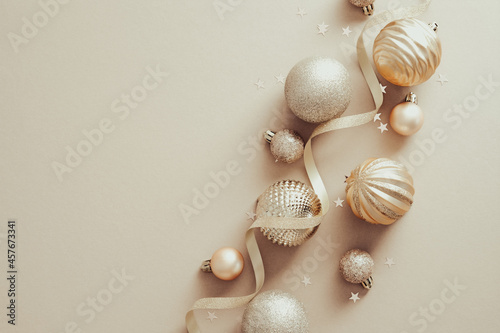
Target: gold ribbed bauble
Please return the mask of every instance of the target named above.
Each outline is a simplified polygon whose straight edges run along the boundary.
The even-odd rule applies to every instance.
[[[374,41],[373,54],[373,58],[378,71],[387,81],[399,86],[414,86],[422,83],[428,80],[435,72],[440,63],[442,51],[441,44],[436,32],[427,24],[419,20],[411,18],[393,21],[384,27],[380,32]]]
[[[263,194],[259,196],[256,209],[256,218],[268,216],[299,218],[305,218],[315,216],[321,214],[321,203],[318,197],[312,188],[302,182],[291,180],[284,180],[271,185]],[[270,240],[274,243],[285,246],[295,246],[300,245],[313,236],[319,226],[313,228],[303,229],[291,229],[261,228],[261,232]]]
[[[391,224],[404,215],[411,208],[414,193],[413,180],[407,170],[402,164],[386,158],[372,158],[367,160],[353,170],[347,179],[346,194],[346,199],[354,214],[358,217],[370,223],[387,225]]]

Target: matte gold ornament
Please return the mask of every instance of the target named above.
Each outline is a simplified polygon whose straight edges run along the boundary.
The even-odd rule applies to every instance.
[[[267,216],[302,218],[312,217],[321,214],[321,203],[318,197],[312,188],[302,182],[291,180],[284,180],[271,185],[263,194],[259,196],[256,209],[256,218]],[[313,228],[303,229],[291,229],[261,228],[261,232],[270,240],[274,243],[285,246],[295,246],[300,245],[315,234],[319,226]]]
[[[394,21],[386,25],[380,32],[374,41],[373,52],[373,58],[378,71],[387,81],[399,86],[414,86],[422,83],[428,80],[435,72],[441,61],[442,50],[440,40],[435,30],[437,30],[437,23],[431,26],[417,19],[411,18],[407,18]]]
[[[417,96],[411,91],[406,97],[405,102],[399,104],[395,106],[391,112],[390,119],[390,124],[394,131],[401,135],[406,136],[412,135],[416,133],[423,126],[424,118],[423,112],[418,105]]]
[[[333,58],[325,57],[312,57],[304,59],[296,64],[290,71],[285,82],[285,97],[288,105],[294,114],[299,118],[307,122],[314,123],[321,123],[340,116],[347,108],[351,100],[352,94],[352,87],[349,74],[346,68],[339,62]]]
[[[370,16],[373,14],[374,10],[374,6],[373,4],[375,0],[349,0],[350,3],[358,7],[362,8],[364,14],[368,16]]]
[[[243,333],[308,333],[309,324],[303,304],[291,294],[278,290],[269,290],[258,295],[249,303],[243,315],[242,324],[241,328]]]
[[[358,217],[370,223],[387,225],[391,224],[404,215],[411,208],[414,193],[413,180],[407,170],[402,164],[386,158],[372,158],[367,160],[353,170],[347,179],[346,194],[346,199],[354,214]]]

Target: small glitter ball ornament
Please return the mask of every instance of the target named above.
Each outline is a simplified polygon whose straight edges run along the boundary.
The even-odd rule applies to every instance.
[[[431,26],[417,19],[411,18],[407,18],[394,21],[385,26],[380,32],[374,41],[373,52],[373,58],[378,71],[387,81],[399,86],[414,86],[422,83],[428,80],[435,72],[440,63],[442,52],[441,43],[439,38]]]
[[[334,59],[327,57],[314,57],[304,59],[296,64],[291,70],[288,75],[285,84],[285,97],[288,105],[294,114],[299,118],[307,122],[314,123],[320,123],[341,116],[348,106],[351,100],[352,94],[352,87],[349,74],[346,68],[339,62]]]
[[[351,283],[358,284],[362,284],[364,288],[369,289],[372,287],[373,281],[372,274],[374,265],[374,261],[368,252],[358,249],[353,249],[346,252],[342,257],[339,264],[339,269],[341,274],[345,280]]]
[[[270,149],[272,154],[277,161],[288,163],[292,163],[296,161],[302,157],[304,152],[304,141],[300,135],[296,131],[285,129],[274,133],[276,132],[270,131],[266,131],[265,136],[266,141],[270,144]]]
[[[321,202],[312,188],[302,182],[291,180],[280,181],[270,186],[263,194],[259,196],[256,209],[256,218],[267,216],[302,218],[312,217],[321,214]],[[261,232],[270,240],[274,243],[285,246],[295,246],[303,244],[306,240],[313,236],[319,226],[313,228],[303,229],[289,229],[261,228]]]
[[[301,302],[290,294],[279,290],[270,290],[257,295],[248,305],[244,312],[242,322],[242,333],[307,333],[309,324],[304,308]]]
[[[363,13],[368,16],[370,16],[373,14],[374,10],[374,6],[373,4],[375,0],[349,0],[350,3],[354,5],[363,9]]]
[[[404,215],[411,208],[414,193],[413,180],[407,170],[402,164],[386,158],[372,158],[367,160],[353,170],[347,179],[346,194],[346,199],[354,214],[358,217],[370,223],[387,225],[391,224]]]

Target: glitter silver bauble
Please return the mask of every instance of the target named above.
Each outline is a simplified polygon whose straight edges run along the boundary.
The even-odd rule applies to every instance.
[[[307,333],[309,324],[304,308],[301,302],[292,295],[279,290],[270,290],[257,295],[248,305],[243,315],[242,328],[242,333]]]
[[[334,59],[327,57],[314,57],[304,59],[296,64],[288,74],[285,85],[285,97],[289,107],[295,115],[306,122],[315,123],[323,122],[341,116],[343,112],[347,109],[352,97],[352,87],[349,74],[346,68],[339,62]]]
[[[265,136],[266,141],[270,142],[270,149],[272,154],[277,161],[288,163],[292,163],[296,161],[302,157],[304,152],[304,147],[305,143],[301,136],[294,130],[285,129],[275,133],[271,131],[266,131]]]
[[[339,265],[339,269],[342,275],[345,280],[351,283],[361,283],[365,288],[370,289],[372,285],[373,281],[371,275],[373,271],[374,262],[372,258],[368,252],[358,249],[354,249],[346,252],[341,259]]]
[[[393,223],[402,216],[410,209],[413,202],[413,196],[415,192],[413,185],[413,180],[411,176],[403,165],[395,161],[385,158],[372,158],[367,160],[353,170],[350,175],[346,180],[346,199],[354,214],[358,217],[370,223],[388,225]]]
[[[280,181],[270,186],[263,194],[259,196],[256,209],[256,217],[273,216],[280,217],[301,218],[312,217],[321,214],[321,203],[318,197],[312,188],[302,182],[291,180]],[[285,246],[295,246],[300,245],[315,234],[319,226],[313,228],[301,229],[289,229],[261,228],[262,233],[270,240],[274,243]]]

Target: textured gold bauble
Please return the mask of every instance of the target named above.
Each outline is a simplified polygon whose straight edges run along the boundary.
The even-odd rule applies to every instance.
[[[288,105],[294,114],[301,119],[307,122],[314,123],[320,123],[341,116],[348,106],[351,100],[352,94],[352,87],[349,74],[346,68],[339,62],[333,58],[325,57],[313,57],[304,59],[296,64],[290,71],[285,82],[285,97]]]
[[[356,216],[370,223],[387,225],[391,224],[404,215],[411,208],[414,193],[413,180],[407,170],[402,164],[386,158],[372,158],[367,160],[353,170],[347,179],[346,194],[346,199],[352,210]]]
[[[311,187],[301,182],[292,180],[280,181],[270,186],[263,194],[259,196],[256,211],[256,217],[259,218],[266,216],[301,218],[312,217],[321,214],[321,203],[317,195]],[[295,246],[300,245],[315,234],[319,226],[313,228],[303,229],[289,229],[261,228],[262,233],[270,240],[274,243],[285,246]]]
[[[428,80],[435,72],[440,63],[442,52],[441,43],[437,34],[429,25],[417,19],[411,18],[407,18],[394,21],[385,26],[380,32],[374,41],[373,54],[373,58],[378,71],[387,81],[399,86],[414,86],[422,83]]]
[[[308,333],[309,325],[305,310],[301,302],[292,295],[288,293],[278,290],[269,290],[258,295],[249,303],[243,315],[242,324],[241,328],[243,333]]]

